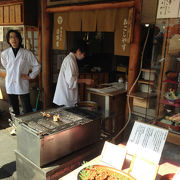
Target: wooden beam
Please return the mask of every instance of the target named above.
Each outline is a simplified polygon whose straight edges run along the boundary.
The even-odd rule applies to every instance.
[[[0,6],[4,6],[13,5],[20,4],[24,4],[24,0],[16,0],[12,1],[5,1],[1,2],[0,0]]]
[[[46,8],[46,12],[51,13],[61,12],[72,11],[76,11],[93,10],[99,9],[116,8],[127,8],[134,7],[135,4],[134,1],[130,1],[126,2],[122,2],[102,3],[94,4],[84,5],[80,5],[64,6],[54,7],[50,8]]]
[[[141,29],[140,21],[141,5],[141,0],[135,0],[135,20],[133,36],[133,40],[130,46],[130,54],[129,61],[128,78],[128,85],[127,94],[129,94],[129,91],[135,80],[136,79],[139,67],[139,61],[140,47]],[[128,108],[126,108],[126,121],[128,118]],[[130,105],[132,108],[132,98],[130,98]]]
[[[43,102],[44,108],[47,108],[51,106],[52,105],[51,90],[51,67],[50,58],[51,40],[51,30],[52,28],[50,18],[50,14],[49,14],[45,11],[47,2],[47,0],[43,0],[45,1],[42,1],[43,11],[43,22],[42,20],[43,32],[44,36],[43,37],[42,49],[43,55],[42,60],[43,58],[42,65],[43,65],[42,70],[44,95]]]
[[[128,90],[129,90],[133,83],[136,78],[139,67],[139,60],[140,44],[141,33],[140,18],[140,13],[141,1],[139,0],[135,0],[135,10],[136,8],[135,21],[134,30],[133,41],[130,46],[130,54],[129,65],[128,76]]]

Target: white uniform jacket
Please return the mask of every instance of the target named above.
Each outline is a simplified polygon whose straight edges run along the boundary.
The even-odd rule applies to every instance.
[[[54,103],[58,105],[64,105],[69,107],[73,106],[77,103],[78,99],[78,77],[79,75],[77,63],[76,59],[73,53],[69,53],[69,55],[67,55],[63,61],[58,78],[55,92],[53,102]]]
[[[1,62],[5,69],[6,69],[6,73],[5,84],[7,94],[25,94],[29,93],[29,80],[24,80],[21,78],[21,74],[28,74],[31,69],[32,71],[29,75],[30,78],[33,79],[37,76],[40,70],[41,66],[38,62],[35,56],[34,56],[32,52],[26,49],[22,48],[19,49],[17,54],[15,58],[15,56],[13,51],[11,47],[2,52],[1,57]]]

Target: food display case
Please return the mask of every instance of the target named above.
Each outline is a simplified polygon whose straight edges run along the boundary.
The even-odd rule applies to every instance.
[[[178,18],[169,18],[167,19],[157,19],[154,29],[153,46],[152,50],[152,54],[150,66],[150,71],[154,75],[153,82],[153,88],[147,88],[146,93],[148,97],[148,105],[144,107],[146,116],[145,117],[145,122],[152,123],[161,127],[165,128],[169,130],[167,141],[176,144],[180,145],[180,22]],[[153,112],[154,114],[152,119],[146,119],[149,115],[148,112]],[[149,114],[152,115],[152,113]]]
[[[156,123],[160,126],[169,129],[169,132],[179,136],[180,139],[180,82],[180,23],[178,18],[176,19],[166,19],[157,21],[156,27],[160,29],[165,30],[159,32],[155,37],[155,43],[158,43],[158,41],[162,41],[161,47],[161,57],[154,52],[155,57],[157,57],[156,64],[159,64],[158,69],[159,73],[159,77],[157,87],[157,92],[156,115]],[[172,138],[176,141],[176,138]]]

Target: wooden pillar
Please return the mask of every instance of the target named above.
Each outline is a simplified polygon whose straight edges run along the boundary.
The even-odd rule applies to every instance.
[[[46,108],[50,107],[52,103],[51,92],[51,72],[50,54],[51,44],[51,30],[52,28],[50,18],[50,13],[49,15],[46,11],[47,0],[43,0],[42,3],[42,9],[43,13],[42,20],[42,37],[43,35],[42,44],[42,68],[42,76],[44,95],[43,100],[44,108]]]
[[[38,2],[38,60],[41,65],[42,63],[42,31],[41,14],[42,16],[41,9],[41,0],[38,0],[37,4]],[[42,89],[42,73],[40,73],[39,76],[39,88]],[[42,97],[41,98],[42,100]]]
[[[130,50],[129,66],[128,73],[128,89],[127,94],[129,94],[129,91],[135,80],[139,71],[139,67],[140,51],[140,41],[141,33],[140,20],[141,4],[141,0],[135,0],[135,20],[133,36],[133,42],[131,43]],[[126,122],[128,118],[128,106],[126,109]],[[132,98],[130,98],[130,104],[132,108]]]

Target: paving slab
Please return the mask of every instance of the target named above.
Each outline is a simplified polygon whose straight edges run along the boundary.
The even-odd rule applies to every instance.
[[[14,179],[13,177],[15,173],[16,169],[16,159],[14,150],[16,150],[17,146],[17,137],[15,136],[10,135],[10,133],[12,129],[13,128],[9,127],[8,128],[0,130],[0,179],[6,180],[7,179],[13,180]]]

